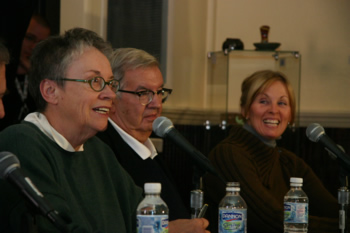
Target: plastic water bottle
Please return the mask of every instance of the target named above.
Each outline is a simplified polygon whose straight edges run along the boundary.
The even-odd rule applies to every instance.
[[[308,224],[308,197],[302,189],[303,178],[290,177],[290,183],[291,189],[287,193],[284,198],[284,232],[286,233],[303,232],[307,232]]]
[[[240,186],[238,182],[228,182],[227,184],[225,197],[222,199],[219,205],[219,210],[218,225],[219,233],[247,233],[247,206],[244,200],[240,195]]]
[[[137,208],[137,233],[168,233],[168,216],[169,212],[166,204],[160,196],[161,190],[161,183],[145,183],[144,188],[145,193],[145,197],[140,203]]]

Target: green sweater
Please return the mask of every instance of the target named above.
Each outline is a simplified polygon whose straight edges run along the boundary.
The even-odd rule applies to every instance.
[[[218,144],[211,152],[209,157],[217,171],[223,176],[226,181],[236,181],[240,182],[241,188],[241,194],[248,206],[248,221],[247,229],[249,233],[262,232],[276,233],[283,232],[283,220],[284,212],[283,200],[284,196],[290,188],[290,177],[301,177],[304,178],[303,189],[309,198],[309,232],[338,232],[338,208],[337,200],[329,193],[309,166],[300,158],[291,152],[279,147],[272,147],[267,145],[255,136],[240,126],[233,126],[228,137]],[[204,180],[204,191],[206,200],[211,207],[208,211],[212,233],[217,232],[217,218],[218,204],[225,194],[225,184],[211,175],[207,175]]]
[[[28,176],[53,207],[66,220],[70,232],[102,232],[106,233],[117,232],[136,232],[136,208],[142,197],[142,190],[135,185],[131,178],[119,164],[110,148],[96,137],[92,137],[84,143],[84,151],[78,152],[69,152],[64,150],[31,123],[23,122],[22,124],[11,126],[0,133],[0,151],[9,151],[16,155],[20,162],[23,173]],[[60,232],[44,217],[37,215],[33,218],[32,206],[27,204],[19,191],[13,188],[8,182],[0,180],[0,232],[23,232],[23,228],[27,228],[26,224],[33,224],[32,218],[39,232]]]

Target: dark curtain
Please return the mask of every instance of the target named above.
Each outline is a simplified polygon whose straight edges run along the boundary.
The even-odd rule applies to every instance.
[[[161,57],[162,51],[161,52],[162,42],[162,11],[165,0],[109,0],[108,11],[107,34],[107,40],[110,41],[114,48],[131,47],[142,49],[155,56],[161,61],[163,58]]]

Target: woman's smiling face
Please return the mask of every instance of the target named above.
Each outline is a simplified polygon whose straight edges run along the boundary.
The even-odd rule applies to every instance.
[[[256,96],[251,105],[248,113],[246,114],[247,122],[250,125],[262,136],[267,139],[276,139],[282,135],[291,119],[291,109],[289,97],[287,89],[285,85],[280,81],[275,81],[269,86],[264,90]]]

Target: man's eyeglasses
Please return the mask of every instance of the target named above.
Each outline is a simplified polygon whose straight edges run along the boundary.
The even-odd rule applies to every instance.
[[[142,105],[146,105],[150,103],[153,99],[154,95],[156,94],[162,98],[162,103],[163,103],[167,100],[168,96],[172,93],[172,89],[162,88],[162,89],[155,92],[154,92],[150,90],[138,91],[138,92],[123,90],[118,90],[118,92],[121,92],[133,94],[138,96],[139,97],[139,101]]]
[[[117,93],[119,86],[119,81],[115,79],[113,79],[110,81],[106,82],[104,79],[104,78],[98,76],[88,80],[80,79],[72,79],[64,78],[61,80],[67,81],[71,81],[80,82],[89,83],[90,87],[95,91],[98,92],[102,91],[105,87],[107,85],[109,85],[112,91],[116,93]]]

